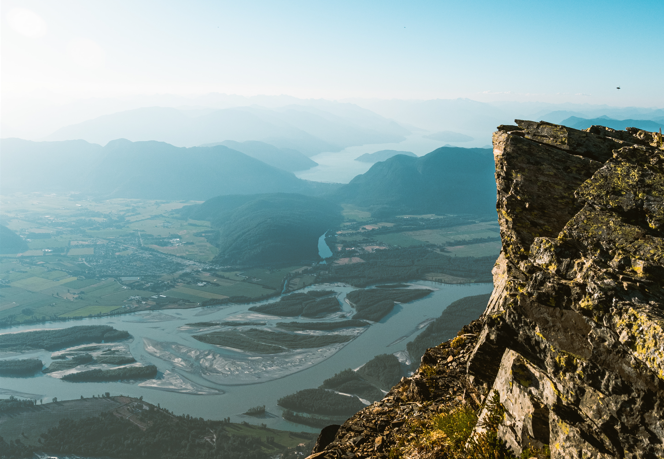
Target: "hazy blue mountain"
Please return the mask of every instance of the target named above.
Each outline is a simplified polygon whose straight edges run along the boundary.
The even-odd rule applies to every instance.
[[[562,121],[563,125],[577,129],[586,129],[593,125],[600,125],[619,130],[623,130],[628,127],[634,127],[648,131],[655,132],[660,129],[664,129],[664,124],[649,120],[639,120],[633,119],[617,120],[604,116],[596,118],[590,119],[575,117],[570,117]]]
[[[111,197],[175,200],[187,199],[202,200],[225,194],[248,194],[282,192],[295,192],[309,194],[319,194],[335,189],[335,185],[317,183],[299,179],[289,172],[273,167],[242,153],[223,146],[183,148],[160,142],[133,142],[123,139],[115,140],[102,147],[82,141],[56,142],[32,142],[15,139],[3,139],[1,144],[3,155],[1,175],[3,193],[40,191],[45,192],[75,191],[107,198]]]
[[[424,156],[417,158],[401,155],[395,156],[385,161],[376,163],[364,174],[356,177],[348,184],[341,187],[330,197],[337,202],[354,204],[359,207],[368,209],[378,214],[412,214],[421,213],[470,214],[489,214],[495,212],[496,192],[494,174],[494,161],[491,149],[442,147]]]
[[[4,194],[15,192],[51,192],[82,191],[84,180],[94,169],[104,155],[104,147],[81,140],[54,142],[36,142],[12,138],[0,140],[0,149],[2,153],[2,167],[0,167],[0,192]]]
[[[122,139],[110,142],[104,149],[108,153],[90,177],[90,187],[95,186],[107,191],[109,197],[130,197],[150,199],[181,199],[204,200],[217,195],[232,194],[250,194],[276,192],[310,192],[309,182],[296,178],[293,174],[274,167],[224,146],[181,148],[160,142],[132,142]]]
[[[183,217],[210,221],[214,227],[220,229],[217,242],[220,252],[215,262],[226,265],[285,264],[305,261],[318,260],[318,238],[329,229],[339,224],[343,219],[341,215],[341,207],[324,199],[294,194],[278,194],[247,196],[222,196],[213,198],[200,205],[187,207],[182,210]]]
[[[201,145],[204,146],[211,146],[222,145],[245,154],[272,166],[288,171],[293,172],[309,169],[318,165],[317,163],[298,151],[286,148],[279,148],[263,142],[255,141],[235,142],[237,141],[228,140],[217,144]]]
[[[355,159],[357,161],[370,163],[374,163],[386,160],[396,155],[404,155],[414,157],[418,157],[413,153],[408,151],[386,150],[382,150],[372,153],[366,153]]]
[[[483,144],[489,143],[493,132],[498,125],[503,124],[508,116],[505,111],[490,104],[466,99],[405,100],[366,100],[353,100],[356,104],[368,109],[384,117],[394,120],[402,125],[411,125],[434,132],[443,127],[451,131],[471,136]]]
[[[374,143],[399,142],[405,139],[406,135],[410,134],[410,130],[390,119],[385,118],[370,111],[352,104],[332,103],[325,101],[320,101],[313,105],[292,105],[280,108],[276,110],[288,117],[288,122],[318,137],[331,143],[340,143],[345,146],[361,145]],[[314,117],[324,119],[328,125],[327,130],[320,129],[325,124],[319,121],[315,124],[311,122]]]
[[[28,250],[28,245],[21,237],[11,230],[4,225],[0,225],[0,254],[11,254],[20,253],[24,252]]]
[[[115,113],[61,128],[46,138],[46,140],[60,140],[83,139],[93,143],[104,144],[114,139],[125,138],[134,141],[161,141],[178,146],[191,146],[218,143],[228,140],[241,141],[262,141],[280,148],[294,149],[308,155],[314,155],[326,151],[338,151],[349,146],[374,143],[397,142],[404,139],[403,135],[409,131],[384,118],[382,129],[363,127],[341,117],[309,107],[290,106],[272,110],[259,107],[239,107],[216,110],[181,111],[173,108],[149,107]],[[378,115],[364,116],[377,124]]]
[[[424,137],[443,142],[466,142],[474,140],[472,137],[466,135],[451,131],[440,131],[426,136]]]
[[[578,117],[583,118],[584,114],[575,111],[563,110],[559,110],[550,112],[532,119],[536,119],[556,124],[561,124],[565,120],[571,117]]]

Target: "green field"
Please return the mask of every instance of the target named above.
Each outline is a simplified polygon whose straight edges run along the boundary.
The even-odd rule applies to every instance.
[[[342,214],[347,221],[351,221],[364,222],[371,220],[371,213],[366,211],[362,211],[355,206],[350,204],[342,204]]]
[[[21,288],[30,291],[34,292],[38,292],[59,286],[60,284],[56,282],[46,279],[39,277],[29,277],[31,278],[22,279],[11,283],[12,287]]]
[[[67,247],[69,244],[69,239],[65,237],[61,236],[47,239],[35,239],[29,242],[28,245],[31,250],[51,249]]]
[[[73,289],[83,289],[86,287],[99,283],[99,279],[87,279],[77,280],[75,279],[62,285],[66,286],[65,287]]]
[[[425,242],[421,240],[416,239],[412,237],[407,233],[388,233],[386,234],[378,235],[374,237],[377,241],[388,245],[392,245],[396,246],[407,247],[423,245]]]
[[[255,284],[248,282],[240,282],[228,283],[227,281],[226,285],[217,286],[207,285],[203,287],[196,285],[183,285],[167,291],[163,294],[173,297],[195,302],[202,302],[211,299],[223,299],[236,296],[243,296],[251,298],[256,298],[268,295],[275,294],[278,290],[263,287],[262,285]]]
[[[301,268],[301,266],[293,266],[284,268],[271,270],[262,268],[245,271],[241,274],[256,279],[251,281],[276,289],[280,289],[283,285],[283,280],[286,275]]]
[[[68,256],[79,256],[90,255],[94,255],[94,248],[92,247],[85,247],[83,248],[73,248],[68,251]]]
[[[446,247],[446,250],[457,256],[466,257],[470,257],[499,256],[502,245],[500,241],[496,242],[490,242],[466,245],[452,246]]]
[[[118,306],[87,306],[80,309],[64,314],[59,316],[65,318],[86,317],[92,315],[102,314],[106,314],[118,308]]]

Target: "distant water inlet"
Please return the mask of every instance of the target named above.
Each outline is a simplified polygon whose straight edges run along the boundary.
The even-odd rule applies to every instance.
[[[322,259],[326,259],[331,257],[333,254],[331,250],[326,242],[326,236],[328,232],[326,232],[319,238],[318,243],[318,249],[319,255]]]

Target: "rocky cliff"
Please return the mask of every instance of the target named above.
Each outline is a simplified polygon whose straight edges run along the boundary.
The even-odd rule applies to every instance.
[[[348,458],[359,457],[410,458],[441,457],[664,458],[664,150],[661,135],[634,129],[618,131],[596,125],[584,131],[542,122],[516,121],[516,125],[500,126],[493,139],[498,197],[497,204],[503,247],[494,269],[494,291],[483,317],[463,328],[455,339],[428,350],[417,373],[403,380],[384,398],[356,414],[336,432],[322,437],[310,458]]]

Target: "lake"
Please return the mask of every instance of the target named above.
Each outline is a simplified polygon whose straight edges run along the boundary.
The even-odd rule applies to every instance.
[[[376,144],[350,147],[338,152],[324,152],[310,158],[319,165],[304,171],[296,172],[297,177],[307,180],[332,183],[348,183],[357,175],[363,174],[369,170],[372,164],[354,160],[365,153],[372,153],[382,150],[410,151],[419,156],[429,153],[443,146],[443,142],[427,139],[420,135],[411,135],[402,142],[396,143]]]

